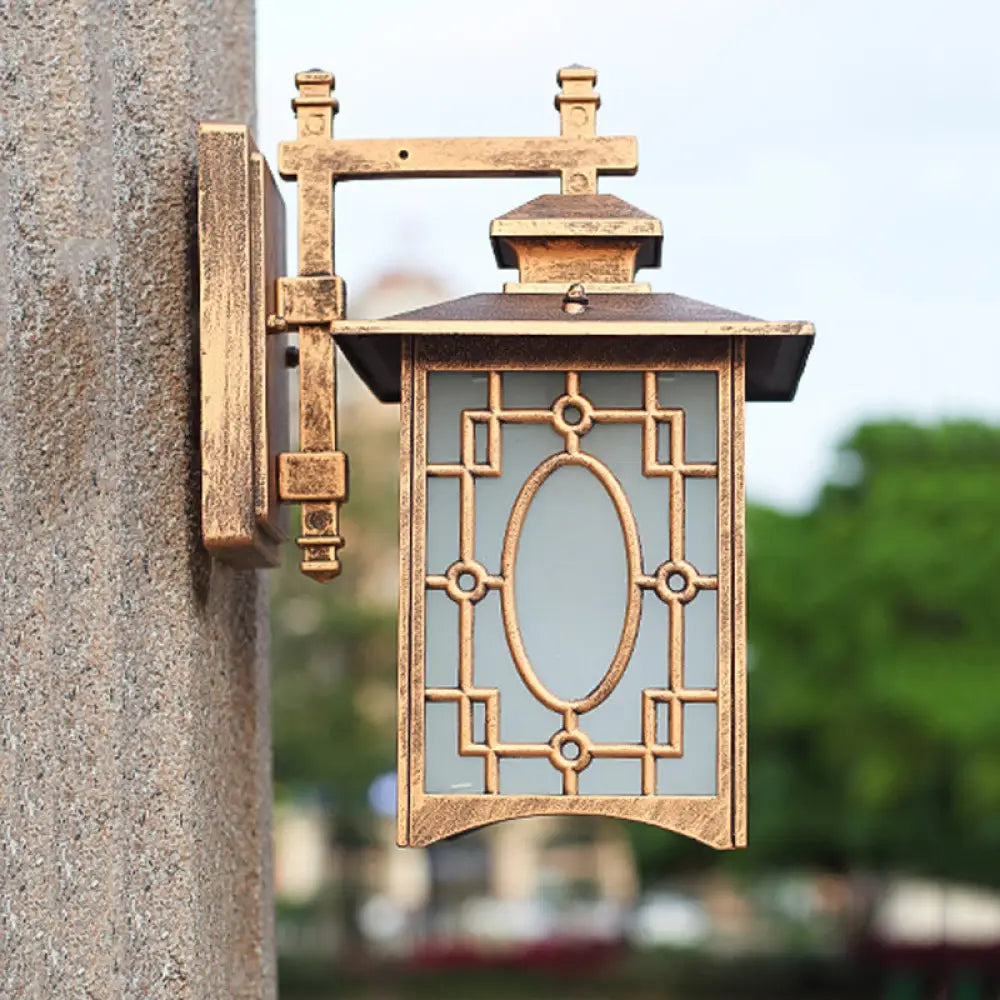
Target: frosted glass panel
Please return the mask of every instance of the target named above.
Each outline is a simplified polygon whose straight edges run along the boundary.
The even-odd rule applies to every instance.
[[[671,707],[668,703],[663,702],[657,704],[656,709],[655,723],[656,727],[655,733],[657,742],[663,744],[668,744],[670,741],[669,731]]]
[[[718,606],[718,393],[716,372],[543,372],[431,372],[428,377],[427,478],[425,650],[427,791],[551,795],[714,795],[717,760]],[[467,719],[466,745],[459,751],[459,718]],[[672,664],[671,637],[682,638]],[[471,444],[462,452],[462,425]]]
[[[484,703],[480,702],[475,702],[472,706],[473,715],[472,718],[472,738],[474,743],[483,743],[486,739],[486,711]]]
[[[685,477],[685,538],[684,545],[685,557],[700,574],[713,574],[717,572],[718,560],[718,494],[717,479]]]
[[[536,741],[541,736],[546,742],[559,725],[559,717],[536,699],[520,679],[509,652],[502,620],[499,596],[496,592],[488,594],[476,608],[476,619],[474,639],[475,680],[477,685],[500,691],[500,737],[502,741],[515,743]]]
[[[500,558],[507,522],[520,489],[535,467],[560,447],[561,439],[547,427],[522,424],[504,424],[501,435],[503,476],[493,478],[485,477],[476,480],[475,556],[492,573],[500,573]]]
[[[500,761],[500,786],[506,794],[534,794],[557,795],[562,792],[562,782],[559,774],[546,759],[535,759],[510,757]]]
[[[561,372],[544,371],[540,372],[505,372],[502,376],[503,395],[504,405],[509,408],[548,408],[564,390],[565,379]]]
[[[427,461],[433,463],[459,462],[460,458],[461,424],[461,412],[465,409],[483,410],[487,404],[487,377],[485,373],[431,372],[428,376]]]
[[[581,372],[580,377],[580,390],[594,406],[612,408],[641,408],[643,401],[643,377],[641,372]]]
[[[457,557],[459,542],[459,481],[453,478],[433,477],[427,481],[427,503],[434,516],[428,517],[426,534],[427,546],[426,558],[428,571],[434,573],[444,573]]]
[[[488,426],[484,423],[477,423],[474,425],[475,447],[475,462],[485,465],[488,461]]]
[[[678,758],[659,760],[656,765],[658,793],[671,795],[716,795],[717,777],[716,749],[718,737],[717,720],[717,709],[715,704],[687,703],[683,709],[683,733],[684,755]]]
[[[608,465],[627,494],[637,525],[644,553],[660,554],[669,552],[669,511],[670,483],[667,477],[648,477],[643,474],[642,429],[637,425],[615,424],[598,424],[585,436],[587,450]],[[620,544],[621,534],[619,529],[618,540]]]
[[[714,372],[698,371],[660,373],[657,378],[658,398],[661,407],[683,409],[685,413],[685,459],[689,462],[712,462],[718,459],[718,415],[717,377]]]
[[[629,665],[615,689],[605,702],[586,714],[586,731],[592,739],[602,742],[612,743],[624,740],[638,742],[642,739],[640,706],[644,689],[669,687],[669,660],[668,649],[669,609],[652,591],[643,594],[642,620],[635,647]],[[632,791],[638,794],[638,777]]]
[[[684,607],[684,685],[691,688],[713,688],[717,687],[718,665],[718,596],[715,590],[704,590],[698,592],[694,599]]]
[[[430,687],[455,687],[458,683],[458,608],[443,591],[428,591],[426,595],[425,612],[426,621],[425,656],[425,684]]]
[[[540,488],[525,517],[516,569],[515,597],[523,641],[537,676],[550,691],[566,699],[581,699],[600,682],[614,656],[627,603],[628,582],[621,528],[614,507],[601,483],[585,468],[568,466],[554,472]]]
[[[475,794],[484,792],[483,767],[480,758],[460,756],[458,750],[458,715],[455,704],[427,702],[425,706],[426,773],[425,786],[428,793]]]
[[[579,793],[587,795],[621,795],[626,794],[637,795],[641,794],[641,763],[637,760],[611,759],[593,759],[586,769],[581,772],[579,780]]]

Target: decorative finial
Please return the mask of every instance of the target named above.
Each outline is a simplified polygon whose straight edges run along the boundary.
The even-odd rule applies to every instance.
[[[555,98],[555,105],[560,114],[560,133],[562,137],[571,139],[590,138],[596,136],[596,113],[600,105],[600,96],[594,89],[598,72],[594,69],[574,64],[558,70],[557,79],[561,89]],[[564,172],[562,176],[562,194],[593,194],[597,192],[597,170],[585,169]]]
[[[295,83],[299,93],[291,102],[298,122],[298,139],[318,138],[327,139],[333,137],[332,119],[339,109],[339,102],[332,94],[335,84],[335,79],[332,73],[318,69],[297,73],[295,77]]]
[[[561,135],[574,138],[591,137],[596,134],[596,112],[600,105],[600,98],[594,89],[597,78],[596,69],[575,65],[558,70],[557,79],[562,91],[555,97],[555,106],[560,113],[561,123]]]

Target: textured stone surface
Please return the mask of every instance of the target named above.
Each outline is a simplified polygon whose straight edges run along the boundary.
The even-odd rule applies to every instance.
[[[250,121],[253,110],[253,12],[251,0],[57,0],[10,2],[0,9],[0,564],[0,998],[233,998],[273,996],[269,829],[270,791],[264,588],[256,575],[212,564],[198,543],[195,214],[195,124],[198,119]]]

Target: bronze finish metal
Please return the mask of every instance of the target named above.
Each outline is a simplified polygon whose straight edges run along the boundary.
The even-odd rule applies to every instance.
[[[569,139],[595,136],[596,113],[600,105],[600,96],[593,90],[597,79],[596,70],[575,64],[558,71],[557,80],[562,90],[555,98],[555,105],[560,114],[560,134]],[[589,169],[579,169],[567,177],[563,177],[562,193],[575,195],[597,191],[597,174]]]
[[[648,294],[652,292],[652,286],[646,282],[606,282],[588,281],[585,287],[592,294]],[[504,294],[564,294],[567,290],[566,282],[506,282],[503,286]]]
[[[336,352],[330,333],[330,322],[343,315],[344,299],[342,282],[334,275],[332,184],[317,173],[306,172],[299,180],[298,266],[301,278],[284,286],[287,297],[284,304],[304,306],[305,318],[298,324],[300,385],[299,446],[301,453],[337,454],[336,389]],[[339,549],[344,545],[340,533],[340,504],[346,496],[346,484],[330,480],[328,494],[301,502],[301,534],[296,541],[302,552],[301,571],[319,582],[326,582],[340,573]],[[298,97],[292,101],[297,121],[299,147],[306,151],[332,141],[333,117],[339,106],[332,94],[334,80],[332,74],[316,71],[296,74]],[[329,289],[325,302],[314,293],[324,287]],[[294,321],[288,316],[281,316],[286,324]],[[346,472],[346,461],[338,466]]]
[[[394,177],[560,176],[563,193],[596,196],[597,177],[602,174],[633,174],[637,168],[637,149],[634,137],[596,137],[596,109],[600,102],[593,90],[596,72],[575,67],[560,72],[561,137],[531,138],[340,140],[333,138],[333,117],[338,109],[332,74],[316,70],[296,75],[297,96],[292,102],[297,122],[297,140],[279,144],[279,171],[284,178],[297,180],[299,188],[298,262],[300,278],[283,278],[278,282],[277,309],[269,318],[269,331],[299,330],[300,384],[300,455],[336,453],[336,354],[330,334],[345,312],[343,283],[334,270],[334,185],[344,180]],[[296,540],[303,551],[302,571],[320,581],[339,574],[339,507],[346,497],[346,484],[332,483],[324,494],[313,484],[310,500],[283,490],[284,500],[302,499],[302,536]],[[609,282],[630,281],[639,244],[625,263],[592,238],[589,244],[570,256],[567,268],[575,274],[581,262],[593,256],[594,267],[581,276]],[[552,255],[528,272],[552,278]],[[601,254],[591,253],[601,245]]]
[[[348,498],[348,474],[346,457],[343,452],[332,451],[328,452],[309,452],[285,453],[279,456],[278,472],[279,492],[281,501],[299,503],[309,501],[319,502],[333,499],[339,502],[346,502]]]
[[[733,588],[742,578],[742,518],[734,519],[736,478],[743,428],[742,340],[722,337],[685,342],[663,337],[629,341],[596,336],[582,343],[578,338],[416,337],[404,340],[401,536],[400,646],[401,674],[399,786],[408,792],[398,831],[401,845],[422,845],[479,825],[523,815],[593,813],[643,821],[693,836],[719,848],[745,843],[745,782],[742,777],[745,730],[743,607]],[[628,600],[617,650],[603,678],[584,699],[564,699],[547,689],[535,673],[521,638],[514,593],[516,557],[524,517],[538,489],[556,469],[566,465],[583,465],[599,478],[618,514],[628,570]],[[561,715],[562,725],[553,736],[535,743],[505,743],[499,738],[500,693],[476,684],[472,637],[476,604],[491,590],[499,591],[506,638],[514,666],[528,690],[542,704]],[[670,608],[668,687],[645,689],[636,708],[641,724],[641,742],[601,744],[587,737],[584,716],[610,696],[627,668],[639,627],[642,591],[651,590]],[[510,423],[548,424],[563,438],[564,448],[543,461],[522,485],[508,520],[498,572],[493,573],[475,558],[475,480],[501,474],[501,426]],[[596,423],[630,423],[642,426],[642,473],[670,480],[670,549],[667,560],[646,572],[629,499],[610,470],[586,450],[586,435]],[[439,369],[488,372],[488,407],[462,412],[461,461],[447,465],[426,462],[427,375]],[[719,388],[719,454],[717,463],[689,463],[684,458],[684,412],[659,406],[655,372],[687,369],[715,371]],[[683,703],[710,702],[719,705],[715,796],[663,796],[656,793],[655,760],[683,755]],[[484,759],[484,791],[473,795],[428,794],[423,788],[424,702],[453,702],[459,715],[459,754]],[[683,683],[683,608],[701,588],[719,591],[718,689],[689,689]],[[684,557],[684,478],[718,477],[719,489],[718,575],[702,575]],[[459,607],[458,685],[454,688],[426,687],[424,655],[425,590],[443,590]],[[443,575],[427,574],[425,557],[427,477],[455,477],[461,486],[458,557]],[[644,404],[634,409],[599,408],[579,392],[580,370],[631,370],[644,372]],[[562,370],[565,392],[547,409],[505,409],[502,398],[502,372],[518,370]],[[500,760],[512,757],[545,757],[562,773],[563,795],[506,795],[500,783]],[[577,780],[592,760],[600,757],[641,760],[641,793],[634,795],[580,796]],[[670,705],[667,740],[660,743],[656,731],[656,704]],[[472,737],[473,704],[485,706],[485,737],[479,742]],[[668,427],[671,461],[657,460],[657,431]],[[476,461],[475,426],[486,426],[486,461]],[[562,414],[572,405],[580,417],[572,424]],[[562,754],[567,743],[575,744],[576,756]]]
[[[636,138],[596,136],[596,110],[600,100],[592,88],[597,76],[594,70],[575,67],[559,71],[558,80],[562,89],[556,99],[561,115],[561,135],[557,138],[465,138],[341,140],[332,139],[332,114],[337,110],[332,74],[316,71],[296,75],[300,95],[293,102],[299,124],[298,140],[279,144],[279,174],[300,183],[300,203],[309,202],[307,222],[325,229],[318,215],[320,208],[329,209],[323,217],[332,219],[332,185],[343,180],[388,177],[419,177],[560,176],[562,194],[578,195],[597,192],[597,177],[602,174],[633,175],[638,168]],[[323,264],[324,251],[315,235],[309,239],[311,263]],[[305,269],[299,269],[311,274],[323,272],[312,265]],[[322,198],[314,205],[311,196],[322,192]],[[303,199],[306,184],[310,197]]]
[[[732,580],[732,600],[731,617],[726,620],[720,617],[720,631],[726,627],[732,651],[733,683],[732,740],[733,754],[731,767],[733,787],[738,790],[733,802],[733,846],[740,849],[747,846],[747,688],[746,578],[745,479],[745,421],[747,340],[735,337],[732,342],[733,362],[731,389],[731,494],[728,500],[729,509]]]
[[[263,447],[268,395],[284,377],[253,360],[252,443],[238,415],[249,406],[241,375],[249,357],[281,356],[287,341],[274,335],[299,331],[299,456],[337,454],[335,351],[331,333],[380,400],[399,400],[401,339],[410,334],[684,336],[751,337],[747,361],[749,398],[790,398],[810,344],[813,330],[808,324],[768,324],[674,296],[656,296],[634,278],[636,269],[660,265],[661,222],[616,197],[596,193],[601,174],[632,174],[638,168],[635,138],[596,135],[596,71],[575,65],[558,72],[559,137],[528,138],[340,140],[333,138],[333,118],[338,109],[332,74],[320,70],[296,74],[297,139],[279,146],[281,175],[296,180],[299,188],[298,277],[284,277],[271,265],[266,278],[255,272],[250,291],[267,301],[263,322],[255,304],[253,337],[266,330],[277,347],[235,343],[248,328],[244,260],[266,260],[281,241],[275,236],[248,244],[249,183],[236,165],[231,184],[212,183],[213,129],[245,134],[241,126],[203,126],[201,203],[202,301],[205,393],[203,407],[206,542],[218,555],[243,565],[275,564],[277,535],[275,447]],[[388,177],[529,176],[560,176],[562,195],[543,195],[493,221],[490,238],[500,267],[518,267],[521,279],[503,286],[513,296],[481,296],[445,305],[443,312],[362,323],[345,321],[345,289],[334,269],[334,185],[342,180]],[[326,581],[339,572],[339,507],[346,497],[346,483],[331,481],[325,490],[313,482],[306,501],[290,485],[281,491],[284,500],[302,502],[302,571]],[[554,315],[534,301],[583,282],[588,303],[566,302]],[[255,503],[253,519],[245,511],[246,463],[253,465]],[[281,205],[267,174],[268,226]],[[464,316],[447,315],[447,306],[480,303]],[[699,306],[689,317],[674,308],[675,301]],[[280,402],[270,407],[271,417],[283,411]],[[267,168],[254,150],[256,170]],[[271,427],[270,441],[284,431]]]
[[[649,285],[635,286],[634,277],[637,268],[660,266],[663,229],[660,221],[614,196],[593,193],[576,195],[543,195],[493,221],[490,230],[495,257],[500,268],[518,267],[521,281],[505,284],[504,292],[523,291],[561,293],[574,281],[586,281],[588,285],[601,286],[607,292],[649,293]]]
[[[379,400],[399,402],[400,340],[409,335],[431,336],[578,337],[608,336],[622,339],[668,336],[686,338],[738,337],[746,340],[746,400],[784,401],[793,398],[815,335],[811,322],[769,322],[674,294],[605,294],[602,288],[582,279],[588,299],[587,308],[574,316],[563,311],[561,300],[569,286],[557,285],[560,295],[530,294],[526,288],[517,289],[523,294],[476,294],[381,320],[341,320],[333,325],[339,345]]]
[[[298,277],[282,276],[282,205],[267,167],[243,126],[203,125],[199,131],[199,236],[201,249],[203,525],[206,544],[216,555],[243,566],[275,565],[281,538],[280,501],[302,506],[302,570],[321,582],[340,573],[340,506],[348,497],[347,457],[337,449],[336,341],[380,400],[401,400],[401,589],[399,601],[399,843],[419,845],[496,820],[541,813],[606,815],[639,820],[686,834],[721,848],[746,844],[746,678],[743,449],[745,399],[791,399],[814,337],[811,324],[766,322],[675,295],[655,295],[634,273],[660,264],[662,229],[659,220],[596,188],[601,174],[633,174],[638,167],[635,138],[596,135],[596,71],[575,65],[558,72],[559,137],[519,138],[340,140],[333,137],[334,77],[320,70],[296,75],[296,140],[279,145],[279,172],[298,183]],[[345,290],[334,263],[334,187],[338,181],[387,177],[475,177],[559,176],[562,194],[541,196],[492,222],[491,238],[498,265],[520,271],[500,295],[473,296],[384,320],[356,322],[345,320]],[[618,515],[627,570],[627,601],[616,651],[602,679],[583,698],[567,699],[543,685],[524,647],[513,589],[525,513],[548,476],[566,466],[584,467],[600,481]],[[507,743],[500,739],[500,691],[476,684],[473,635],[476,605],[496,590],[512,664],[529,693],[561,719],[557,731],[534,742]],[[528,475],[511,508],[498,566],[488,567],[476,559],[474,529],[476,480],[501,474],[503,426],[515,423],[549,425],[563,444]],[[587,450],[586,434],[597,423],[639,425],[642,474],[669,480],[670,549],[658,565],[645,565],[630,499],[607,465]],[[629,668],[647,593],[670,609],[666,686],[645,688],[638,701],[639,740],[634,743],[600,743],[586,733],[587,715],[606,700]],[[487,372],[487,408],[463,411],[459,462],[427,463],[427,375],[440,370]],[[717,462],[689,463],[684,456],[684,412],[659,404],[657,371],[712,370],[719,380]],[[684,755],[683,705],[698,702],[717,705],[716,794],[697,797],[658,794],[656,761]],[[460,754],[483,759],[483,793],[473,795],[428,794],[424,784],[425,704],[450,702],[458,713]],[[718,594],[718,683],[715,689],[685,688],[683,670],[684,608],[700,590]],[[718,573],[702,574],[684,555],[684,481],[689,477],[714,477],[718,484]],[[456,687],[425,685],[425,602],[427,590],[442,590],[458,607],[460,636]],[[451,477],[459,482],[460,518],[457,557],[443,572],[427,573],[427,477]],[[635,409],[599,407],[580,390],[580,372],[596,370],[642,372],[645,398]],[[558,370],[565,390],[547,409],[507,409],[502,396],[504,371]],[[561,776],[562,795],[506,795],[502,789],[500,761],[518,757],[547,759]],[[579,775],[600,758],[634,759],[641,764],[639,791],[633,795],[591,796],[579,793]],[[298,334],[299,451],[289,450],[285,417],[288,335]],[[486,716],[483,739],[473,737],[473,710],[481,705]],[[669,436],[669,461],[660,461],[656,438],[663,429]],[[656,729],[659,704],[669,705],[666,737]],[[476,428],[486,427],[486,458],[476,455]]]
[[[267,318],[274,308],[274,282],[284,268],[284,212],[274,181],[245,126],[201,124],[198,133],[198,171],[201,323],[200,328],[201,390],[202,521],[205,546],[219,558],[243,567],[275,566],[279,560],[279,544],[287,536],[272,469],[278,453],[287,447],[288,376],[284,361],[285,337],[267,337]]]
[[[341,278],[329,276],[312,276],[295,278],[279,277],[277,285],[277,301],[278,315],[273,318],[285,326],[317,325],[328,324],[343,316],[345,309],[345,289]]]

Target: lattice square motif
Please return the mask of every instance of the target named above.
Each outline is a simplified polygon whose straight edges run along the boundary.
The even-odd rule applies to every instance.
[[[461,828],[515,813],[572,811],[627,815],[679,829],[666,803],[683,804],[717,827],[731,812],[733,646],[726,631],[732,624],[731,477],[732,358],[694,366],[593,369],[581,365],[519,371],[491,363],[419,362],[419,354],[410,369],[413,443],[410,573],[407,693],[411,707],[401,768],[409,787],[408,843],[441,834],[415,834],[412,825],[454,800],[470,813],[460,823],[452,810],[446,821]],[[689,609],[697,609],[697,628],[685,628]],[[706,826],[701,839],[720,838]]]

